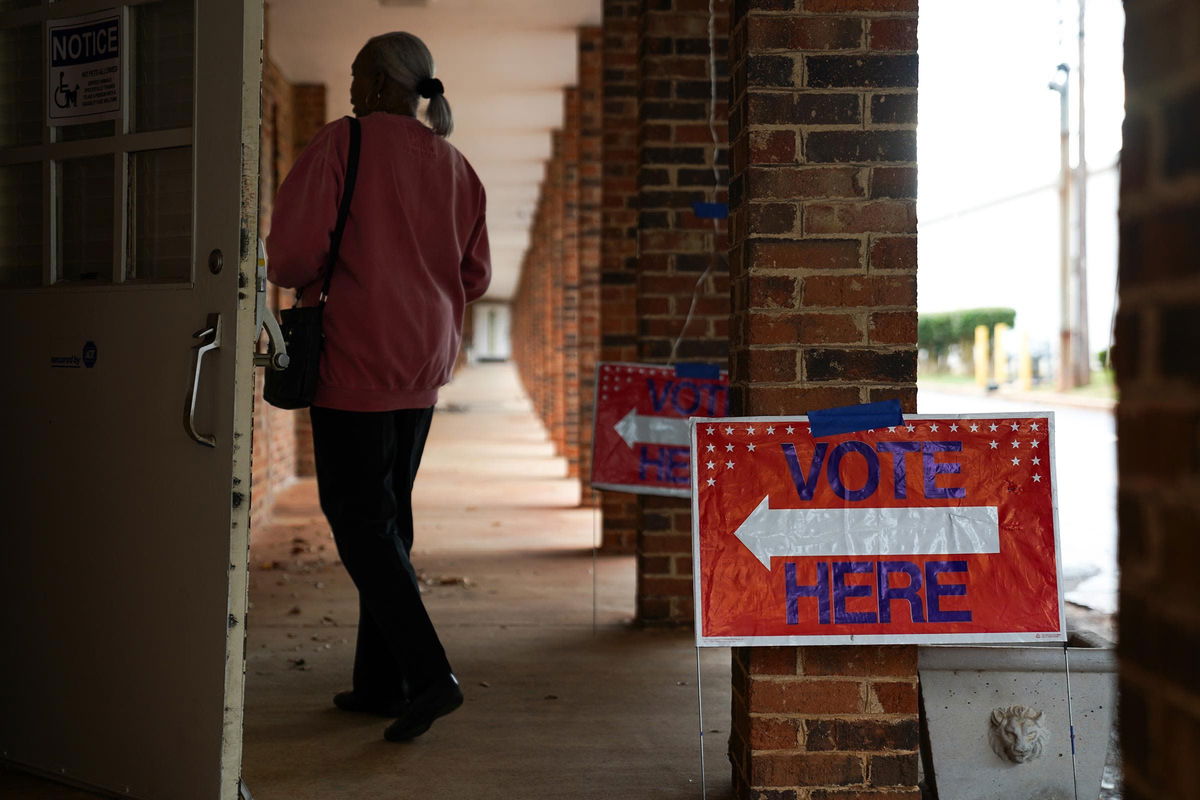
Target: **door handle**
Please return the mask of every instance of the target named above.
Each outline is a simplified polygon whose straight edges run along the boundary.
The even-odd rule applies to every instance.
[[[285,370],[290,362],[285,340],[274,314],[267,307],[266,299],[267,277],[267,259],[264,242],[260,237],[258,241],[258,256],[256,274],[256,332],[266,329],[268,340],[268,353],[255,352],[254,361],[256,367],[263,367],[273,370]]]
[[[185,418],[185,427],[190,437],[200,445],[215,448],[216,444],[216,436],[199,434],[195,428],[195,412],[202,367],[205,355],[210,352],[219,348],[221,344],[221,317],[219,313],[211,316],[216,320],[208,327],[194,333],[193,338],[204,340],[209,339],[195,346],[195,358],[190,400]]]

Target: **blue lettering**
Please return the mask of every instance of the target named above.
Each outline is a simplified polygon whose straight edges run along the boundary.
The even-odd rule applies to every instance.
[[[785,443],[781,445],[791,476],[800,499],[805,501],[812,500],[819,475],[820,468],[828,448],[828,443],[820,442],[816,444],[807,475],[807,477],[801,473],[801,469],[795,445],[790,443]]]
[[[837,446],[831,455],[827,467],[827,477],[832,489],[837,496],[847,501],[859,501],[871,496],[877,489],[879,481],[879,460],[874,450],[864,443],[856,441],[848,441]],[[840,469],[841,461],[845,454],[852,451],[861,454],[867,461],[868,473],[866,483],[859,490],[848,490],[841,480]]]
[[[910,615],[913,622],[925,623],[920,593],[922,582],[921,572],[917,565],[906,561],[880,561],[878,565],[877,582],[879,621],[883,623],[891,623],[891,601],[907,601],[910,606]],[[900,587],[891,585],[889,578],[891,574],[903,574],[908,576],[907,586]]]
[[[829,602],[829,570],[827,562],[816,562],[817,582],[813,585],[798,585],[796,575],[796,563],[785,563],[786,613],[787,624],[794,625],[799,624],[798,599],[811,596],[817,600],[819,624],[830,624]]]
[[[694,381],[684,380],[674,385],[671,392],[671,398],[672,404],[677,412],[684,416],[690,416],[695,414],[699,410],[702,400],[699,388]],[[680,399],[681,394],[686,390],[691,390],[694,402],[690,406],[685,408]]]
[[[726,386],[714,384],[709,387],[709,401],[708,412],[710,416],[724,416],[727,406],[725,400],[728,390]]]
[[[678,485],[687,485],[690,481],[691,459],[689,446],[670,446],[662,448],[666,455],[668,465],[667,480]]]
[[[639,460],[639,480],[645,481],[650,480],[660,481],[665,480],[670,473],[669,455],[665,448],[660,448],[654,456],[650,455],[651,445],[641,445]],[[653,470],[654,474],[653,478],[648,477],[648,470]]]
[[[907,453],[921,452],[921,444],[917,442],[894,441],[892,442],[881,442],[876,445],[878,451],[892,453],[893,459],[894,495],[898,499],[907,499],[907,482],[906,461]]]
[[[659,393],[656,387],[656,380],[653,378],[647,378],[647,388],[649,392],[653,410],[657,413],[663,410],[669,397],[670,391],[673,385],[673,381],[668,381],[662,388],[661,393]]]
[[[956,462],[942,463],[935,462],[934,454],[938,452],[958,452],[962,450],[962,441],[938,441],[936,442],[926,442],[922,444],[924,481],[924,493],[926,498],[934,499],[963,498],[967,495],[963,487],[939,488],[935,484],[937,474],[961,474],[961,464]]]
[[[861,584],[847,585],[844,578],[848,574],[864,574],[874,572],[874,564],[870,562],[833,562],[833,592],[834,620],[836,624],[868,624],[877,622],[877,615],[873,612],[848,612],[845,607],[847,598],[858,597],[869,597],[872,593],[872,586]]]
[[[969,610],[941,610],[940,605],[940,598],[944,596],[966,596],[968,587],[962,583],[951,583],[939,584],[937,578],[940,573],[968,573],[967,561],[959,560],[956,561],[930,561],[925,564],[925,588],[930,622],[970,622],[973,616]]]

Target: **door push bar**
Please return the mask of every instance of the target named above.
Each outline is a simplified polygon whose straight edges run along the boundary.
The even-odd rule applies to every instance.
[[[216,318],[209,327],[195,332],[193,338],[202,340],[211,337],[207,342],[202,342],[196,346],[196,351],[192,384],[190,395],[190,401],[185,419],[185,427],[190,437],[199,444],[214,449],[216,445],[216,436],[199,434],[195,428],[195,411],[202,367],[204,356],[213,350],[219,349],[221,342],[221,314],[213,314],[210,319]]]

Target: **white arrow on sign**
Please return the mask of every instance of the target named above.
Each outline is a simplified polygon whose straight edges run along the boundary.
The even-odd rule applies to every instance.
[[[995,506],[901,508],[771,509],[768,496],[764,498],[734,533],[768,570],[772,557],[847,556],[908,556],[934,554],[999,553],[998,516]]]
[[[640,415],[635,408],[613,426],[616,431],[631,449],[637,442],[664,445],[690,445],[688,419],[680,418]]]

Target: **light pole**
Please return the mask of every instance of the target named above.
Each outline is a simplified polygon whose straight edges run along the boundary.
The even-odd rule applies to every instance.
[[[1065,62],[1057,66],[1058,79],[1049,83],[1049,88],[1059,93],[1060,99],[1060,167],[1059,190],[1059,256],[1060,290],[1060,323],[1059,368],[1057,374],[1057,385],[1060,391],[1072,388],[1073,364],[1073,354],[1070,252],[1070,186],[1071,180],[1070,163],[1069,96],[1069,84],[1070,68]]]

